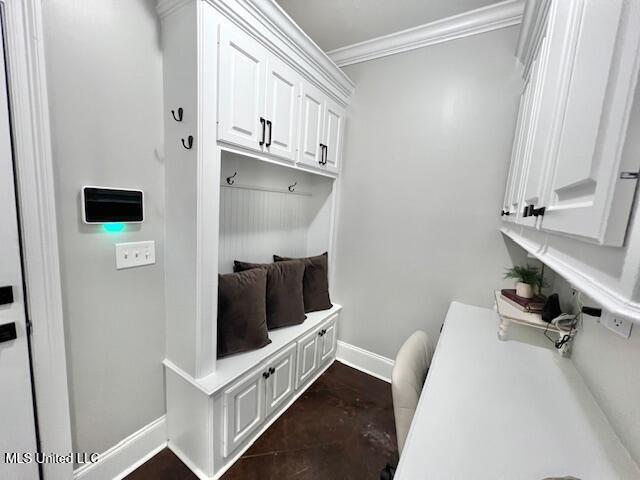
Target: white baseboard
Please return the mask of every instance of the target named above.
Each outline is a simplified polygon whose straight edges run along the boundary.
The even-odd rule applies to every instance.
[[[392,360],[377,354],[339,340],[337,347],[337,352],[336,356],[337,360],[345,364],[389,383],[391,382],[391,375],[395,362]]]
[[[123,478],[155,455],[167,445],[166,416],[163,415],[134,433],[100,455],[99,459],[96,463],[83,465],[74,471],[73,480],[119,480]]]
[[[199,480],[209,480],[212,479],[199,469],[181,449],[169,440],[167,447],[184,463]]]

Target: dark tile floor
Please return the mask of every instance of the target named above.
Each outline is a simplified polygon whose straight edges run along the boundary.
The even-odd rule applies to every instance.
[[[378,480],[381,470],[388,461],[397,462],[398,457],[390,385],[336,361],[242,456],[221,478],[225,480],[259,480],[278,479],[311,480]],[[171,451],[165,449],[128,476],[125,480],[197,480],[188,469]]]

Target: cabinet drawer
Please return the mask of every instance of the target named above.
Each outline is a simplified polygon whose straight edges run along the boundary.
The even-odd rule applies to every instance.
[[[244,377],[224,392],[223,396],[224,414],[224,444],[223,455],[226,457],[245,441],[263,422],[265,409],[264,402],[265,381],[263,374],[265,369],[261,368]]]

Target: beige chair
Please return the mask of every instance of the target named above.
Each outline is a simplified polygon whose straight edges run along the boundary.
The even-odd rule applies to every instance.
[[[404,343],[397,354],[392,374],[392,391],[395,420],[399,454],[401,454],[420,396],[433,355],[433,349],[429,341],[428,335],[422,331],[416,331]]]

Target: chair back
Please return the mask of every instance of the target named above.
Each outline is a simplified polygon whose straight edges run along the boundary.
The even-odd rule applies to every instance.
[[[404,343],[397,354],[392,374],[392,391],[395,420],[399,454],[401,454],[414,415],[433,355],[433,349],[429,341],[428,335],[422,331],[416,331]]]

